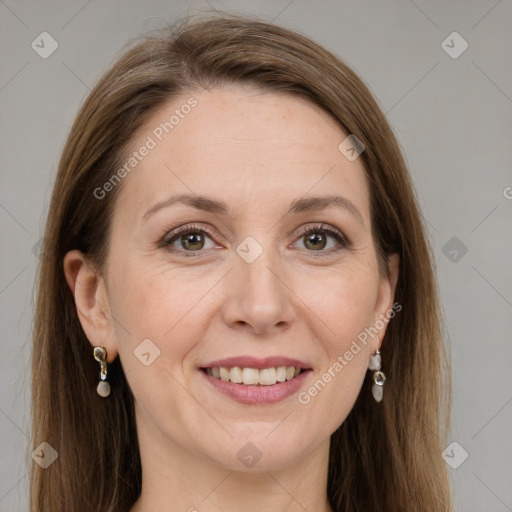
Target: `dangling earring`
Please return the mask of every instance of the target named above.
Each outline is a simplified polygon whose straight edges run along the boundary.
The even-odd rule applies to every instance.
[[[107,374],[107,351],[105,347],[98,346],[94,348],[93,352],[95,360],[100,363],[100,380],[97,386],[97,392],[101,397],[105,397],[109,396],[111,390],[110,385],[106,380]]]
[[[386,379],[385,374],[381,371],[381,357],[378,349],[375,354],[376,355],[371,355],[368,368],[374,371],[373,375],[373,379],[374,383],[372,387],[372,393],[374,398],[377,402],[381,402],[383,397],[383,386]]]

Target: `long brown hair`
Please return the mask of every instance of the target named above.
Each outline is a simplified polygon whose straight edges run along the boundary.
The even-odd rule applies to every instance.
[[[347,134],[353,134],[367,147],[362,154],[370,195],[372,230],[382,272],[386,272],[386,256],[397,251],[401,259],[395,299],[403,308],[389,324],[381,347],[382,367],[387,377],[383,402],[376,405],[370,393],[371,380],[367,378],[353,409],[331,438],[327,492],[335,512],[383,511],[440,512],[452,510],[448,473],[441,455],[448,429],[451,385],[449,363],[443,339],[442,317],[430,246],[404,158],[390,126],[367,87],[343,61],[302,34],[250,17],[225,14],[198,19],[184,19],[166,29],[146,35],[118,59],[92,90],[78,113],[62,153],[49,210],[38,273],[32,368],[32,448],[46,441],[59,453],[56,461],[45,469],[32,462],[30,498],[31,512],[127,512],[141,491],[141,469],[132,395],[118,358],[108,367],[112,393],[106,401],[96,394],[97,364],[93,359],[91,346],[82,329],[63,269],[63,257],[72,249],[82,250],[101,271],[108,255],[110,220],[121,183],[100,201],[93,193],[121,166],[129,143],[151,114],[180,93],[232,84],[251,84],[267,91],[284,91],[310,100],[330,114]]]

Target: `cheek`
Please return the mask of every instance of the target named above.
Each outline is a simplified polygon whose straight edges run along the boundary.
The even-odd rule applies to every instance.
[[[215,284],[214,280],[204,276],[192,276],[190,271],[169,270],[169,266],[157,265],[150,266],[135,260],[118,266],[112,274],[114,328],[118,345],[120,359],[126,376],[137,403],[143,407],[149,416],[162,416],[162,422],[166,417],[164,411],[175,410],[174,402],[179,401],[178,397],[186,398],[179,383],[184,381],[183,364],[188,354],[194,347],[207,325],[207,315],[204,310],[205,295]]]
[[[169,264],[155,265],[148,265],[142,261],[133,261],[116,270],[113,285],[115,292],[114,302],[118,317],[123,319],[127,326],[131,338],[153,338],[164,346],[171,339],[175,337],[175,333],[185,330],[192,325],[196,325],[198,306],[205,295],[215,284],[215,279],[206,275],[198,268],[196,273],[194,269],[182,270],[178,268],[169,268]],[[126,333],[120,332],[123,337]]]
[[[207,308],[211,308],[212,292],[218,279],[216,275],[209,276],[199,269],[190,268],[186,272],[178,268],[170,269],[168,264],[148,264],[135,259],[118,266],[113,272],[112,283],[115,321],[114,326],[121,362],[132,391],[140,403],[148,404],[164,399],[164,395],[155,396],[153,390],[168,388],[167,398],[179,396],[180,387],[178,382],[185,382],[188,370],[184,367],[189,355],[208,328],[209,317]]]
[[[304,302],[310,302],[316,313],[322,321],[324,335],[323,339],[327,341],[329,354],[344,352],[346,348],[365,328],[369,327],[372,321],[378,293],[378,280],[376,271],[369,266],[361,264],[355,264],[330,272],[321,279],[316,278],[309,285],[309,295]],[[309,279],[305,277],[304,289]]]
[[[320,282],[315,283],[315,293],[311,292],[308,300],[312,301],[314,312],[322,320],[318,324],[318,330],[315,335],[318,345],[322,347],[325,355],[322,366],[318,373],[317,378],[298,400],[308,408],[313,417],[330,418],[321,428],[330,434],[341,424],[350,412],[356,400],[367,372],[368,361],[370,353],[369,338],[365,331],[371,326],[378,291],[376,270],[367,265],[354,265],[332,273]]]

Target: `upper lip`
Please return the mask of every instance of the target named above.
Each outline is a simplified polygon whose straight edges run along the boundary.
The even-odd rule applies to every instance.
[[[264,358],[258,358],[251,356],[237,356],[220,360],[216,360],[200,366],[200,368],[224,367],[231,368],[236,367],[262,369],[282,366],[289,367],[293,367],[301,369],[311,369],[311,366],[305,362],[297,359],[281,356],[272,356]]]

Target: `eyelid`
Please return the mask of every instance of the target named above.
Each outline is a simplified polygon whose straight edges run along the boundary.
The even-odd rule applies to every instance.
[[[300,229],[296,234],[296,236],[302,236],[308,233],[318,231],[325,232],[332,235],[336,235],[340,238],[348,245],[350,243],[346,236],[338,229],[328,224],[321,223],[317,223],[317,224],[305,226]]]
[[[210,238],[218,237],[222,238],[217,232],[210,227],[202,226],[193,223],[191,224],[186,224],[173,229],[174,228],[170,228],[166,229],[166,234],[162,238],[159,243],[159,247],[168,247],[173,239],[183,234],[191,232],[203,232],[210,236]],[[191,252],[199,253],[202,251],[188,251]]]
[[[299,238],[309,233],[322,232],[336,239],[338,243],[338,247],[325,251],[305,251],[309,256],[322,258],[323,257],[328,257],[338,253],[343,250],[349,250],[353,247],[351,242],[342,231],[328,224],[322,223],[316,223],[316,224],[302,227],[296,235]]]
[[[319,232],[323,232],[337,240],[339,247],[326,251],[305,251],[309,254],[315,257],[329,256],[344,249],[349,250],[352,246],[350,240],[338,229],[328,224],[320,223],[303,226],[300,230],[295,233],[295,240],[292,245],[296,243],[300,237],[310,233]],[[192,232],[198,232],[207,234],[212,239],[218,236],[222,238],[214,229],[208,226],[193,223],[184,225],[173,229],[169,228],[158,244],[158,248],[164,248],[170,252],[179,253],[184,253],[189,256],[195,255],[200,256],[211,249],[204,249],[196,251],[189,251],[170,249],[171,241],[179,237],[180,235]]]

